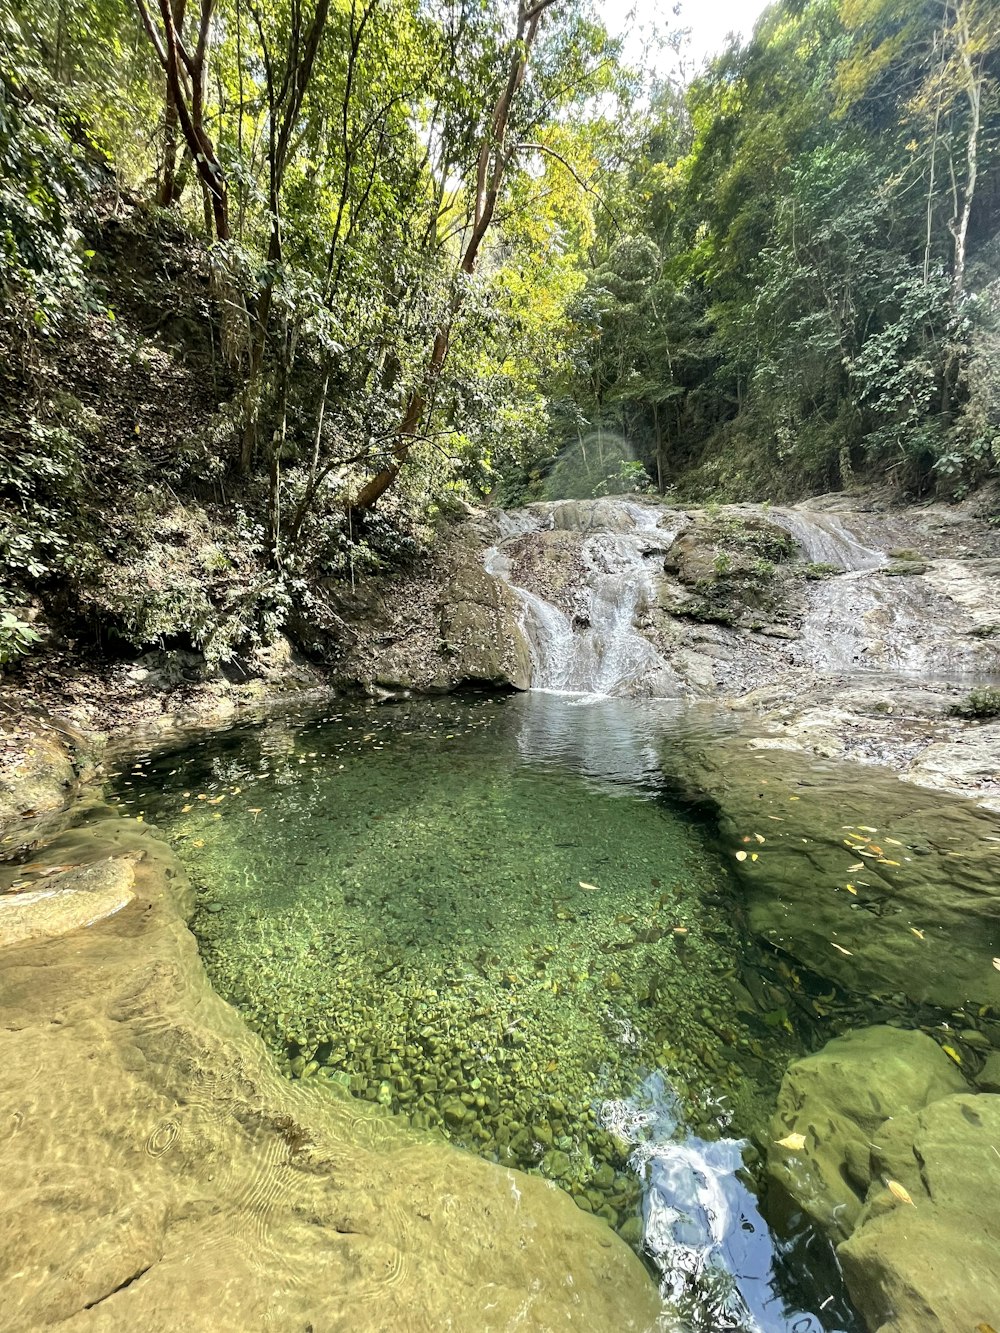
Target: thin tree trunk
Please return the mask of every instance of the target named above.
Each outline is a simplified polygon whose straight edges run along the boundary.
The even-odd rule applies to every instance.
[[[477,164],[475,202],[472,232],[459,264],[459,278],[454,284],[446,316],[435,336],[429,359],[419,382],[410,395],[392,447],[390,461],[363,486],[355,498],[347,503],[348,510],[362,512],[370,509],[395,482],[419,433],[426,405],[433,396],[446,361],[454,322],[464,300],[466,284],[460,279],[474,275],[481,247],[493,221],[501,188],[516,146],[507,144],[507,133],[512,106],[524,79],[541,16],[556,0],[519,0],[517,30],[506,83],[494,107],[488,132],[482,143]]]

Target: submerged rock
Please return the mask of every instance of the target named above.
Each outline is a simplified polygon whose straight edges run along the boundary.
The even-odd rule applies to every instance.
[[[133,821],[108,819],[58,836],[48,850],[61,861],[132,866],[134,906],[83,931],[3,950],[0,1119],[9,1129],[0,1139],[0,1306],[8,1333],[27,1333],[56,1324],[131,1333],[136,1329],[246,1333],[248,1329],[458,1330],[574,1328],[647,1333],[660,1313],[656,1289],[633,1254],[605,1225],[538,1178],[500,1168],[400,1127],[390,1116],[338,1093],[335,1083],[316,1077],[293,1083],[282,1078],[259,1040],[212,990],[181,914],[191,911],[193,894],[170,852]]]
[[[744,735],[672,743],[663,756],[664,766],[682,796],[710,804],[717,814],[720,837],[745,896],[752,931],[846,989],[878,995],[900,994],[951,1009],[971,1002],[1000,1004],[1000,974],[991,961],[1000,954],[1000,842],[995,818],[967,802],[906,784],[888,772],[820,759],[786,746],[782,737]]]

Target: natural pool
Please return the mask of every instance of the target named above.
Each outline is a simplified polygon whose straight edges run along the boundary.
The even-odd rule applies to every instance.
[[[174,842],[200,894],[194,926],[213,983],[263,1036],[290,1074],[352,1093],[499,1162],[538,1171],[614,1227],[664,1273],[664,1287],[689,1329],[787,1330],[803,1333],[856,1328],[826,1242],[795,1223],[771,1235],[747,1186],[742,1139],[763,1131],[784,1066],[823,1037],[781,997],[804,980],[748,938],[736,890],[707,830],[662,793],[659,747],[686,723],[679,705],[606,699],[587,701],[537,693],[510,699],[476,696],[383,705],[351,704],[317,717],[279,720],[213,735],[183,751],[140,762],[117,777],[114,794],[128,813],[156,825]]]

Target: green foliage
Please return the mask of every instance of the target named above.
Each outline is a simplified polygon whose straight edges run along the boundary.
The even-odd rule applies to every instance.
[[[40,635],[29,623],[22,620],[11,610],[0,610],[0,667],[7,666],[14,661],[30,652],[32,648],[40,639]]]
[[[987,686],[971,691],[966,698],[949,709],[950,714],[973,720],[988,720],[1000,716],[1000,689],[992,686]]]

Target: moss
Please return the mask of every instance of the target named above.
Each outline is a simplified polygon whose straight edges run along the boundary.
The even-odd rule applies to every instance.
[[[951,707],[948,711],[950,715],[957,716],[972,720],[984,720],[1000,717],[1000,687],[986,686],[970,692],[968,696]]]

